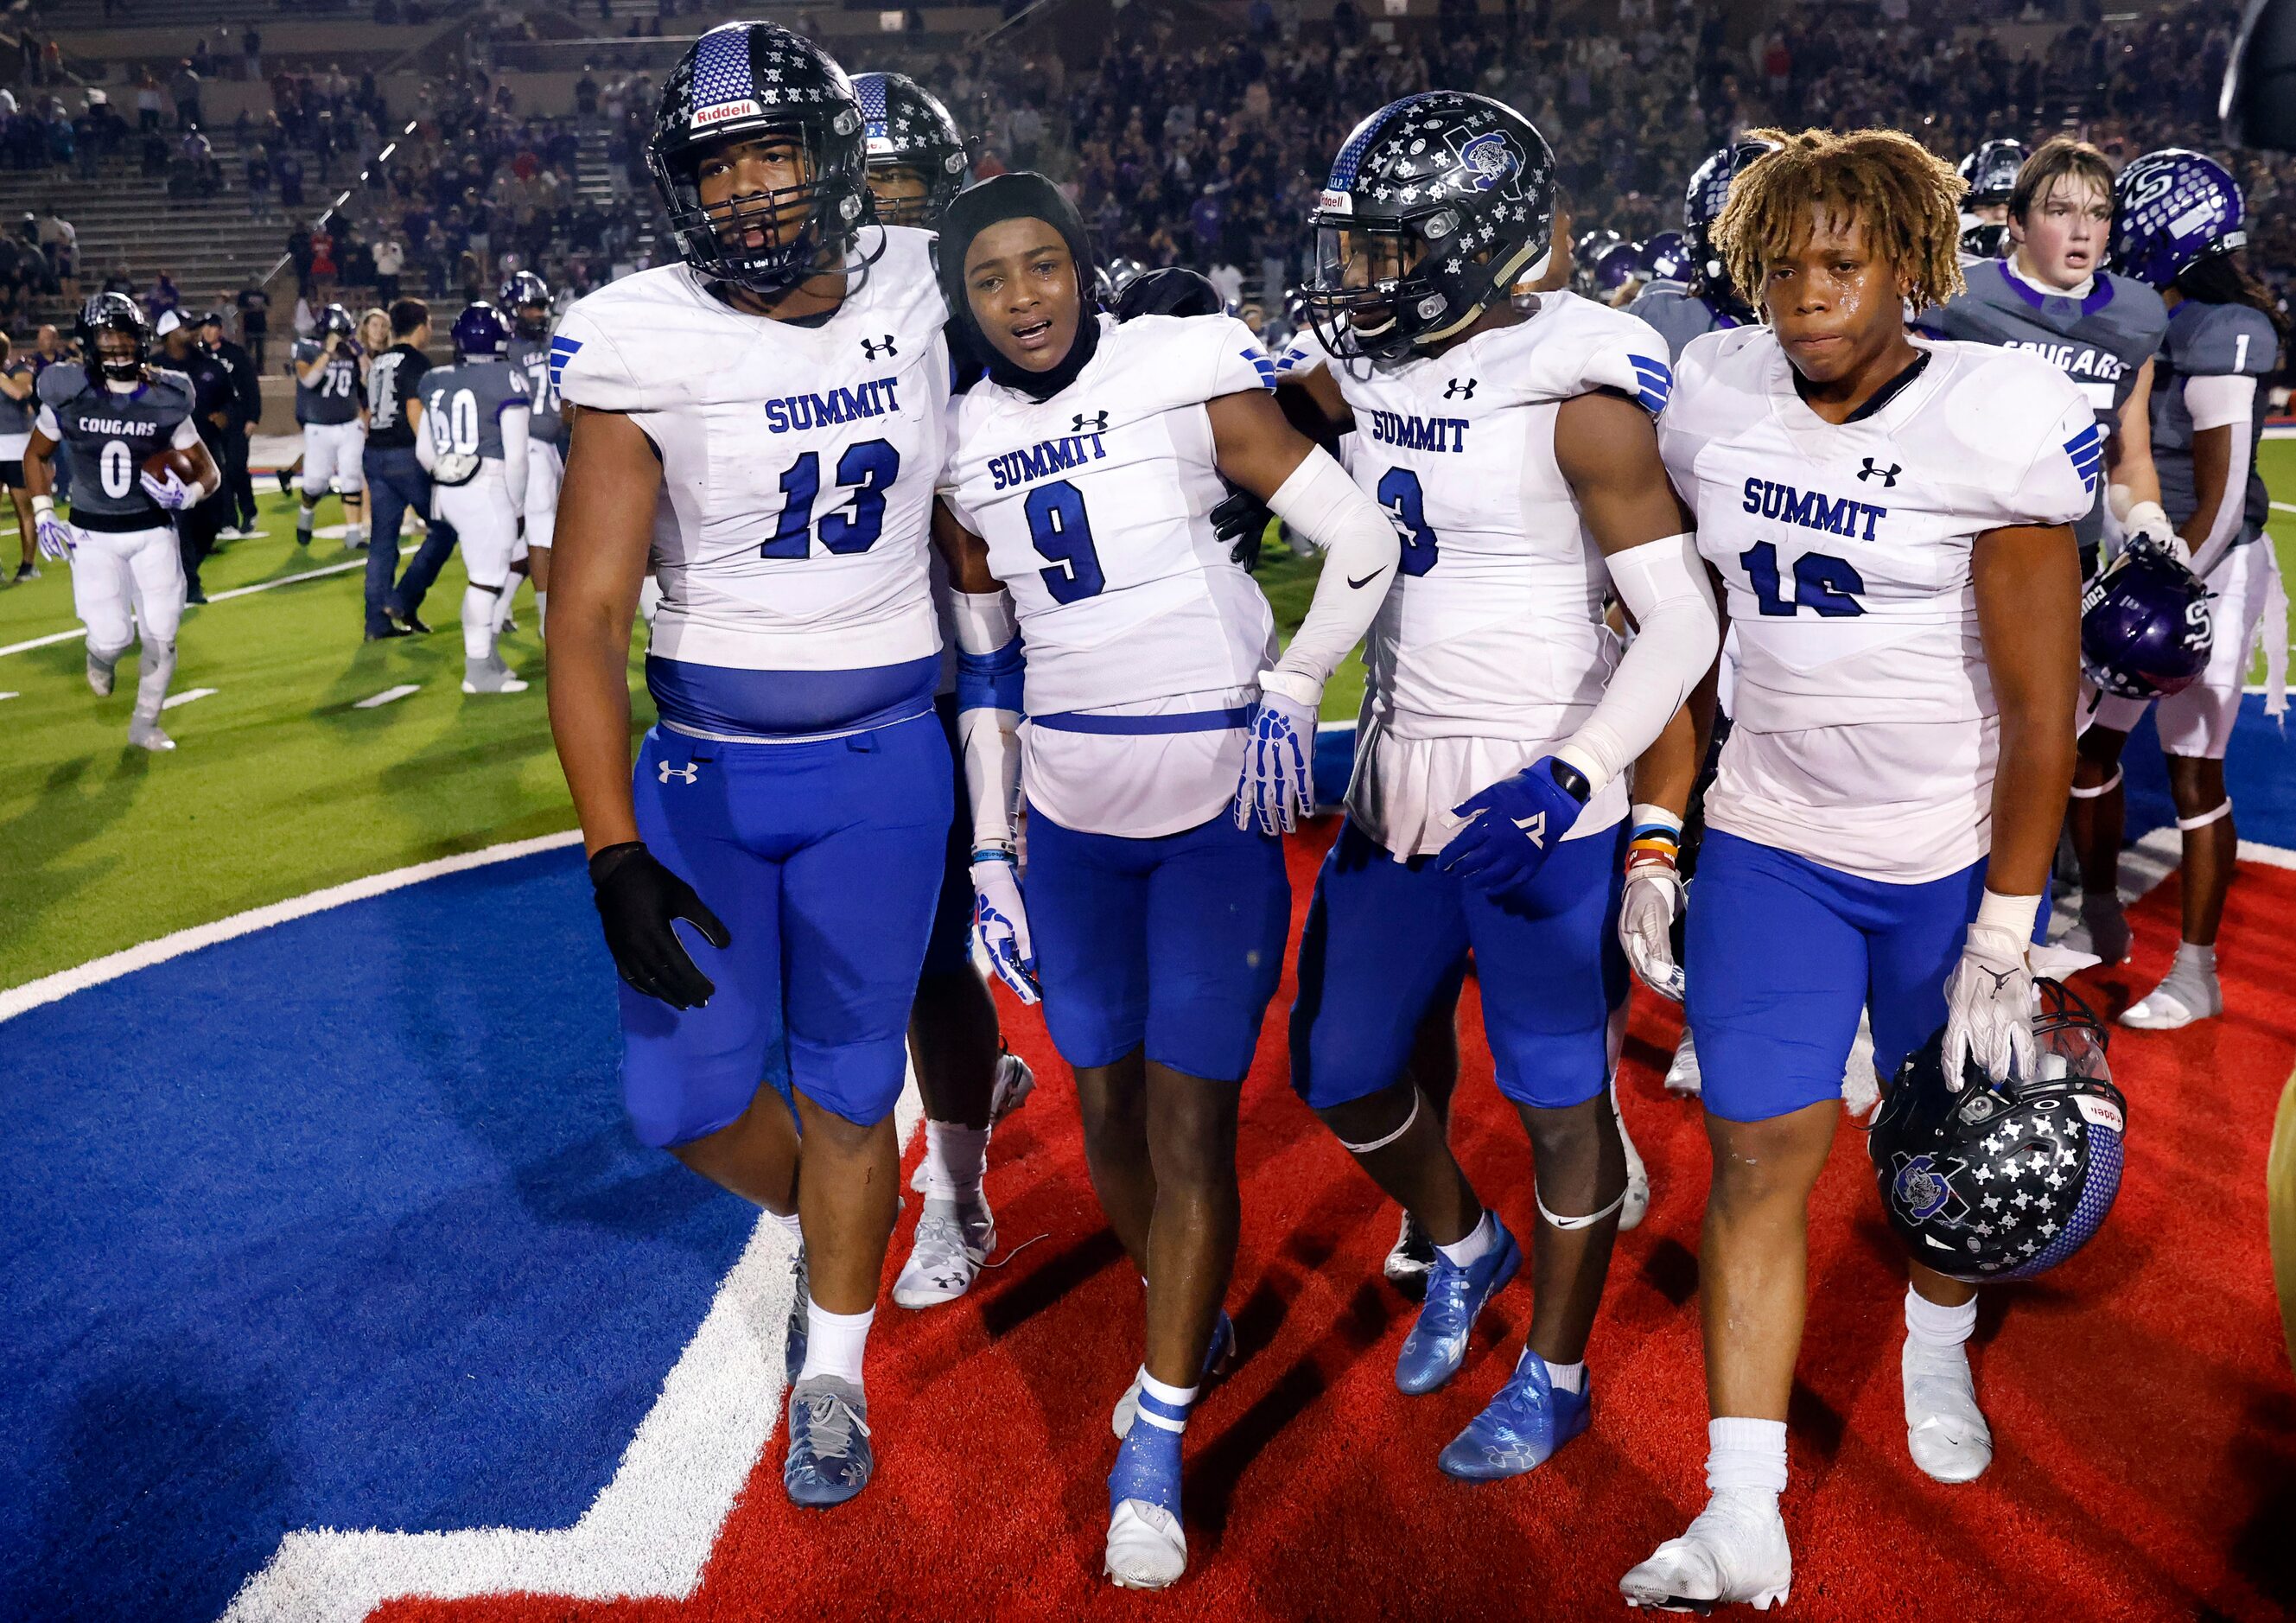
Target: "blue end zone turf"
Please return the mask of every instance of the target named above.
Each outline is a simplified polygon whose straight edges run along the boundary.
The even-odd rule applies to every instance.
[[[2263,714],[2264,695],[2246,694],[2226,759],[2226,780],[2240,838],[2296,850],[2296,735]],[[2176,821],[2165,766],[2150,710],[2129,737],[2122,757],[2126,785],[2126,838],[2131,841]]]
[[[412,1530],[571,1525],[603,1487],[755,1224],[755,1210],[632,1140],[620,1112],[612,982],[578,852],[568,849],[447,876],[193,953],[0,1023],[0,1064],[16,1122],[0,1151],[0,1618],[214,1618],[288,1530],[324,1526]]]

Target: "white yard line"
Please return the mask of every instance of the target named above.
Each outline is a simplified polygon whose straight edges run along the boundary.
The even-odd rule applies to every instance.
[[[420,692],[421,684],[406,684],[393,686],[355,702],[351,708],[365,709],[376,709]]]
[[[365,568],[366,561],[362,557],[213,594],[208,598],[210,604]],[[75,628],[0,647],[0,657],[84,638],[84,628]]]
[[[199,687],[172,694],[162,701],[161,709],[171,709],[215,694],[220,690],[209,687]]]

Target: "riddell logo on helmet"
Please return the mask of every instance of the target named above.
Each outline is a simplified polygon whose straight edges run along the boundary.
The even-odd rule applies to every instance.
[[[1326,189],[1321,192],[1318,203],[1319,209],[1324,212],[1344,215],[1352,215],[1352,201],[1350,193],[1341,190]]]
[[[722,102],[696,108],[691,116],[689,127],[701,127],[741,117],[759,115],[762,110],[755,99],[745,99]]]
[[[2121,1111],[2109,1101],[2091,1094],[2081,1094],[2074,1095],[2075,1107],[2086,1121],[2118,1135],[2125,1135],[2125,1122]]]

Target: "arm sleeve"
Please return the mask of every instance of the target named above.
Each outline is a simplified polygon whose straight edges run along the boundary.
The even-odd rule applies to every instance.
[[[171,434],[169,445],[173,449],[189,449],[201,442],[193,421],[188,417],[176,424]]]
[[[1274,669],[1262,679],[1311,709],[1317,705],[1331,673],[1363,637],[1388,594],[1400,554],[1400,539],[1389,515],[1364,494],[1331,455],[1315,447],[1269,499],[1269,509],[1324,552],[1321,572],[1307,617]]]
[[[44,400],[36,416],[34,425],[37,431],[53,442],[62,443],[61,427],[53,407]]]
[[[1719,619],[1709,579],[1692,536],[1681,533],[1632,547],[1604,559],[1613,585],[1638,628],[1591,715],[1555,753],[1585,774],[1596,792],[1650,748],[1711,665],[1720,646]]]
[[[1025,660],[1012,598],[1002,587],[993,594],[951,593],[957,654],[958,741],[972,807],[974,847],[1013,848],[1013,813],[1018,799],[1021,753],[1016,734],[1021,714]]]
[[[2189,377],[2184,381],[2184,398],[2195,433],[2223,428],[2230,434],[2226,487],[2218,502],[2208,535],[2193,545],[2192,569],[2204,579],[2239,538],[2245,522],[2247,471],[2254,455],[2254,402],[2259,379],[2250,373]]]
[[[504,478],[512,508],[522,516],[524,512],[528,477],[528,452],[531,410],[524,398],[512,398],[501,408],[497,417],[504,450]]]
[[[437,451],[430,424],[426,422],[414,426],[414,435],[418,463],[427,474],[434,469],[437,456]],[[410,405],[419,404],[413,396],[409,396]]]

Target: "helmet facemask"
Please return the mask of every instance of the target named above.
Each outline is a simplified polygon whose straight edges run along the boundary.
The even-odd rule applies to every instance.
[[[1456,242],[1461,223],[1450,209],[1438,209],[1420,216],[1382,221],[1340,217],[1320,209],[1314,220],[1316,261],[1301,291],[1314,329],[1326,348],[1342,359],[1365,359],[1381,367],[1400,365],[1419,348],[1455,335],[1483,314],[1502,290],[1512,285],[1530,257],[1527,248],[1505,266],[1494,266],[1488,249],[1463,254]]]
[[[730,133],[722,139],[650,153],[650,160],[687,263],[704,275],[760,293],[777,292],[825,271],[839,270],[865,212],[865,182],[857,161],[859,114],[849,107],[833,109],[824,125],[810,121]],[[789,165],[799,178],[786,186],[738,193],[711,205],[703,202],[704,171],[736,146],[750,144],[793,149]]]

